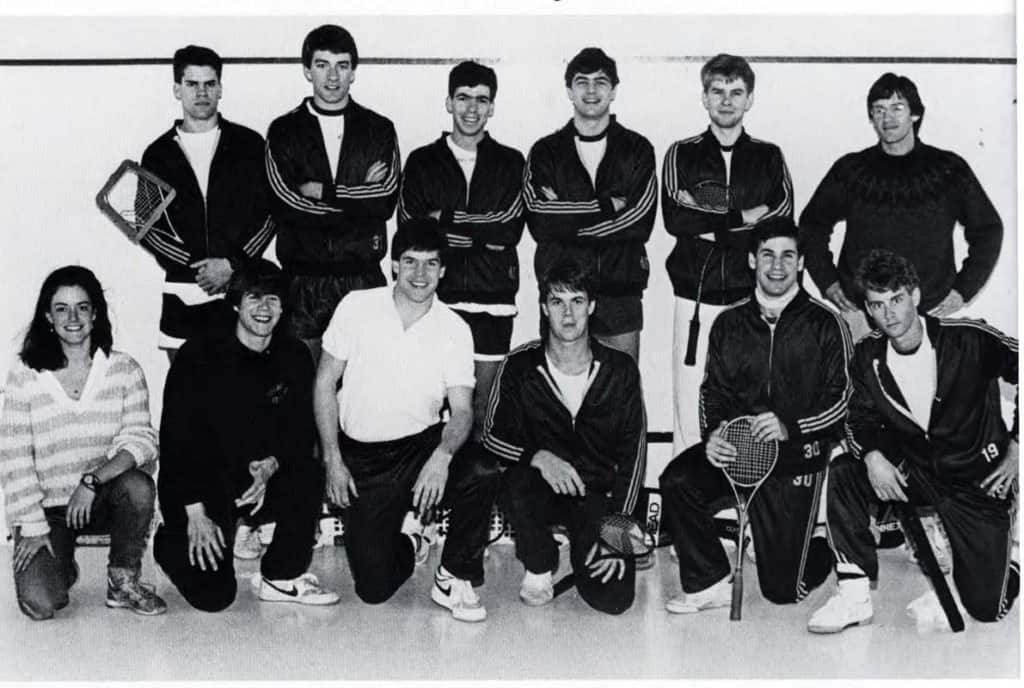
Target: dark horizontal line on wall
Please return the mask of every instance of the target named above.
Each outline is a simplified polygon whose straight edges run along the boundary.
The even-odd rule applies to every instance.
[[[864,56],[746,56],[749,63],[829,64],[932,64],[955,65],[1017,65],[1017,59],[1012,57]],[[0,58],[0,67],[60,67],[93,66],[170,65],[172,60],[167,58]],[[456,64],[468,58],[486,64],[496,64],[501,61],[495,58],[431,57],[367,57],[359,59],[361,64],[380,65],[443,65]],[[299,57],[230,57],[223,60],[227,64],[300,64]],[[636,60],[649,63],[703,63],[712,56],[637,56]]]
[[[880,64],[893,63],[916,64],[962,64],[1013,65],[1017,64],[1017,59],[1012,57],[948,57],[926,56],[744,56],[747,61],[753,63],[843,64]],[[714,56],[639,56],[638,60],[644,62],[687,62],[702,63]]]
[[[49,67],[72,66],[122,66],[145,65],[170,65],[173,61],[169,58],[22,58],[16,59],[0,58],[0,66]],[[467,60],[473,60],[485,64],[497,64],[498,60],[491,58],[465,57],[418,57],[414,58],[394,57],[360,57],[360,64],[389,65],[440,65],[455,64]],[[297,57],[228,57],[223,59],[224,64],[299,64],[301,60]]]

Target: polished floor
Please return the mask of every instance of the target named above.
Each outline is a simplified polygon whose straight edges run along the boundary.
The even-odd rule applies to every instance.
[[[312,568],[326,584],[342,592],[342,604],[324,609],[258,601],[244,580],[236,604],[216,616],[191,610],[148,558],[143,577],[155,583],[171,607],[166,615],[149,619],[104,607],[105,547],[82,547],[77,555],[84,577],[72,591],[72,603],[52,621],[32,622],[17,611],[10,577],[0,587],[0,681],[157,680],[539,679],[848,678],[1017,678],[1020,674],[1019,611],[1016,607],[1002,623],[969,623],[966,633],[919,631],[905,612],[906,604],[926,589],[927,582],[899,550],[882,551],[882,580],[875,594],[875,623],[833,636],[812,636],[805,631],[806,618],[827,597],[829,582],[799,605],[776,607],[764,601],[757,592],[753,565],[748,567],[744,620],[730,623],[727,608],[684,617],[663,612],[665,598],[679,591],[675,568],[667,549],[658,550],[656,567],[639,574],[636,604],[621,617],[608,617],[588,609],[573,590],[542,609],[525,607],[516,598],[522,570],[509,545],[495,545],[486,564],[487,584],[481,589],[490,615],[483,624],[460,623],[429,600],[430,573],[440,554],[434,549],[430,560],[386,605],[368,606],[354,596],[342,547],[317,549]],[[10,571],[10,547],[0,547],[0,570]],[[240,562],[239,577],[256,570],[255,562]]]

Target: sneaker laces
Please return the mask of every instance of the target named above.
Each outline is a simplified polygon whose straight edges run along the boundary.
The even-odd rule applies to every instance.
[[[318,594],[324,592],[317,576],[309,571],[300,575],[295,581],[296,588],[301,588],[299,593],[310,592],[316,593]]]
[[[479,605],[479,597],[474,590],[470,581],[453,577],[450,581],[451,587],[451,596],[454,601],[471,607]]]

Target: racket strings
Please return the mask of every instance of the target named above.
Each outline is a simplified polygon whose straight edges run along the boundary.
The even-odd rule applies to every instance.
[[[697,184],[692,192],[695,201],[702,206],[722,210],[728,209],[730,201],[730,194],[729,187],[718,182],[710,181],[705,181]]]
[[[777,445],[772,442],[761,442],[756,440],[750,435],[749,428],[737,428],[732,432],[726,432],[724,438],[737,449],[737,459],[726,465],[724,469],[728,476],[737,484],[741,486],[751,486],[759,482],[770,472],[774,465],[777,453]]]
[[[646,552],[649,547],[643,531],[633,518],[620,514],[611,514],[602,520],[599,527],[599,538],[606,546],[618,553],[628,555]]]

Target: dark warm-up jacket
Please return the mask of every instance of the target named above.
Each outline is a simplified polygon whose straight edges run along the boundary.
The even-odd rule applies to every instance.
[[[728,209],[716,209],[682,201],[679,195],[683,190],[692,193],[698,184],[709,181],[724,185],[726,181],[726,169],[719,142],[709,129],[697,136],[673,143],[667,151],[662,168],[662,210],[666,231],[676,238],[676,245],[665,263],[676,297],[697,300],[700,285],[700,302],[715,305],[727,305],[748,296],[755,285],[746,259],[750,249],[750,229],[733,232],[727,230],[744,226],[741,210],[764,204],[769,209],[758,221],[793,216],[793,190],[788,169],[780,149],[772,143],[752,138],[744,130],[734,145],[730,164]],[[710,241],[698,235],[714,233],[715,241]]]
[[[147,147],[141,159],[141,166],[174,187],[176,195],[167,210],[140,242],[152,253],[166,273],[167,281],[195,283],[195,270],[188,265],[206,258],[227,258],[234,263],[261,256],[274,235],[275,226],[270,214],[270,194],[264,170],[264,140],[257,132],[219,117],[220,135],[211,161],[205,202],[194,172],[177,137],[178,122]]]
[[[967,302],[975,296],[989,278],[1000,253],[1003,233],[1002,221],[968,164],[959,155],[918,142],[910,153],[900,156],[887,155],[879,145],[841,157],[829,170],[801,214],[800,225],[807,269],[821,292],[838,280],[848,297],[857,299],[853,276],[860,261],[872,248],[888,249],[913,262],[921,279],[921,312],[928,312],[955,288]],[[958,274],[956,270],[953,237],[955,224],[962,224],[969,252]],[[833,227],[843,220],[847,225],[837,267],[829,246]]]
[[[926,330],[936,354],[937,382],[928,429],[923,429],[914,418],[887,365],[888,339],[881,331],[875,330],[857,343],[851,368],[855,389],[850,405],[848,433],[855,455],[862,458],[869,451],[880,450],[893,465],[906,460],[949,482],[975,482],[987,476],[1003,458],[1009,439],[1017,439],[1019,420],[1015,401],[1013,428],[1008,432],[1002,417],[998,377],[1016,386],[1018,373],[1018,341],[979,320],[961,319],[940,319],[924,316]]]
[[[278,226],[277,255],[285,271],[293,275],[342,276],[375,270],[386,252],[386,221],[393,212],[397,201],[400,173],[400,159],[394,126],[390,120],[350,100],[344,111],[345,123],[336,178],[331,177],[330,166],[318,120],[307,108],[308,97],[296,108],[273,121],[267,133],[266,169],[274,200],[273,210]],[[365,181],[367,171],[377,161],[388,166],[383,181],[369,183]],[[309,198],[299,193],[300,186],[309,181],[322,183],[322,199]]]
[[[607,148],[596,174],[596,187],[576,151],[574,122],[534,143],[527,160],[524,184],[528,228],[536,242],[535,273],[541,275],[562,256],[569,255],[596,272],[598,294],[610,296],[641,295],[648,283],[649,267],[645,246],[653,228],[657,203],[657,185],[653,147],[645,137],[622,126],[612,117],[607,130]],[[619,211],[614,210],[611,197],[625,198],[625,206]],[[557,200],[549,201],[542,187],[549,187],[557,196]]]
[[[521,153],[498,143],[486,134],[477,146],[477,157],[468,191],[464,174],[446,142],[446,133],[436,141],[413,151],[406,160],[399,199],[398,221],[400,225],[413,218],[427,217],[431,211],[441,210],[440,223],[446,234],[449,250],[445,260],[446,274],[438,289],[438,294],[446,303],[514,304],[519,285],[519,267],[517,251],[525,219],[522,197],[523,157]]]
[[[589,491],[610,494],[612,508],[622,513],[632,513],[645,478],[646,462],[646,421],[638,368],[629,355],[607,347],[591,339],[593,360],[582,405],[574,420],[549,370],[543,342],[536,339],[513,350],[502,363],[497,374],[484,424],[483,446],[502,461],[529,463],[538,450],[548,450],[573,466]]]
[[[719,314],[711,328],[705,379],[701,387],[699,412],[704,439],[723,422],[742,416],[772,411],[783,422],[790,440],[780,443],[779,462],[775,470],[781,474],[797,474],[817,472],[826,466],[832,442],[842,439],[847,408],[852,390],[848,367],[853,348],[848,330],[837,313],[801,289],[783,310],[773,330],[763,318],[755,298],[751,296]]]
[[[161,509],[171,528],[183,524],[185,505],[203,501],[211,518],[225,518],[231,514],[210,514],[210,510],[229,506],[252,482],[247,463],[274,455],[282,472],[299,463],[312,461],[314,426],[312,404],[313,365],[306,347],[299,341],[276,333],[267,351],[256,352],[244,347],[233,333],[225,337],[202,337],[189,340],[179,351],[167,376],[160,429],[161,463],[158,486]]]

